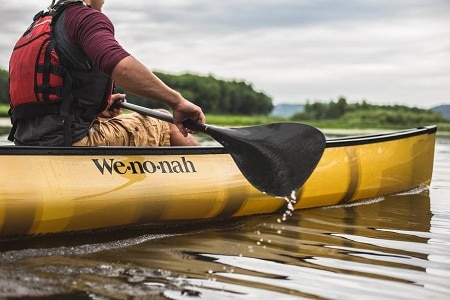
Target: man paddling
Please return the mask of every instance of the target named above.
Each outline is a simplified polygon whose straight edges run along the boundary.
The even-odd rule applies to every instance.
[[[198,145],[197,141],[191,136],[192,132],[183,126],[182,122],[188,119],[201,123],[206,122],[202,109],[165,84],[141,63],[120,46],[114,36],[114,25],[101,11],[105,0],[61,0],[49,6],[49,14],[42,12],[35,16],[33,23],[17,43],[10,60],[10,80],[11,116],[13,127],[10,137],[16,145],[47,146],[171,146]],[[174,125],[138,114],[121,114],[121,109],[111,109],[112,102],[125,99],[125,94],[113,94],[113,81],[129,92],[143,97],[163,102],[173,109]]]

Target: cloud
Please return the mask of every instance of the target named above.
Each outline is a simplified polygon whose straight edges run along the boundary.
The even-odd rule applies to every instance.
[[[351,102],[366,99],[370,102],[410,104],[425,107],[450,102],[450,38],[450,3],[446,0],[269,0],[233,0],[221,1],[193,0],[189,1],[177,0],[133,1],[106,0],[105,13],[115,22],[117,38],[125,48],[151,68],[172,73],[193,72],[213,75],[226,79],[241,79],[252,83],[255,88],[271,95],[276,103],[286,102],[295,103],[319,99],[327,100],[344,94]],[[29,1],[26,6],[10,1],[0,0],[2,7],[0,15],[7,27],[0,43],[0,66],[7,66],[8,52],[35,12],[40,9],[41,1]]]

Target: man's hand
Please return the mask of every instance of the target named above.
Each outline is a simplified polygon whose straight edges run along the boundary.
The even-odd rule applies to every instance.
[[[119,116],[122,113],[123,109],[119,107],[117,108],[111,108],[112,105],[115,101],[122,100],[126,101],[125,100],[126,95],[124,94],[113,94],[109,100],[108,101],[108,105],[107,107],[102,113],[98,114],[98,117],[107,118],[111,118]]]
[[[174,123],[183,135],[186,136],[190,133],[196,133],[191,130],[183,126],[182,122],[188,119],[190,119],[196,122],[204,124],[205,122],[205,117],[200,107],[185,99],[181,100],[173,109],[173,113]]]

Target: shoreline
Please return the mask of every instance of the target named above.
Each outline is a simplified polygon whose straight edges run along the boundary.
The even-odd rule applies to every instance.
[[[321,129],[325,135],[338,136],[364,135],[369,134],[380,133],[392,131],[396,131],[395,130],[389,129],[331,129],[323,128],[325,129]],[[0,128],[10,128],[11,126],[10,119],[8,118],[3,117],[1,118],[0,119]],[[450,136],[450,132],[444,131],[439,131],[438,129],[438,136]]]

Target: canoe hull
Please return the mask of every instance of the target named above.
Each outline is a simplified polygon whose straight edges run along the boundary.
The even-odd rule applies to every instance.
[[[231,157],[223,148],[215,147],[138,149],[134,148],[36,148],[0,147],[0,176],[4,179],[0,183],[0,236],[12,235],[52,233],[151,224],[218,219],[274,212],[285,208],[287,201],[263,194],[248,183],[234,163]],[[334,205],[367,199],[409,190],[430,184],[432,173],[436,127],[424,128],[379,135],[328,140],[326,149],[317,167],[304,186],[297,191],[295,209]]]

